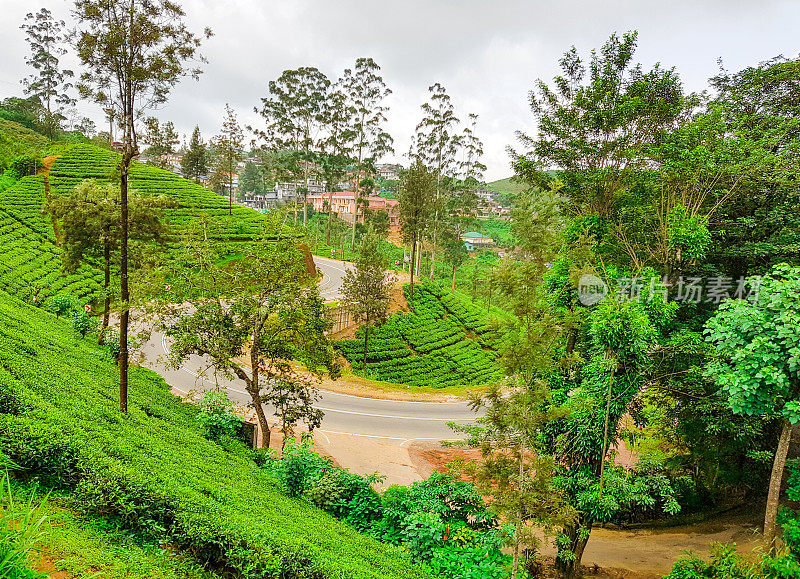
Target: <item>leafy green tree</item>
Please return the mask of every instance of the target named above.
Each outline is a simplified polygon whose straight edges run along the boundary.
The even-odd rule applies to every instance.
[[[203,141],[198,125],[193,130],[188,149],[183,156],[181,169],[184,176],[193,179],[196,183],[201,175],[205,175],[208,171],[208,154],[207,147]]]
[[[197,422],[205,429],[208,437],[212,440],[218,440],[224,436],[233,436],[241,424],[235,413],[234,404],[224,391],[209,390],[205,392],[197,403],[199,411],[196,417]]]
[[[261,110],[255,109],[266,121],[266,130],[254,130],[262,138],[275,150],[290,150],[300,157],[305,184],[306,194],[315,154],[321,150],[324,137],[321,132],[325,123],[324,112],[331,81],[315,67],[302,67],[295,70],[286,70],[275,80],[269,82],[269,96],[263,97]],[[303,206],[303,225],[307,227],[307,207],[304,199]]]
[[[544,190],[552,179],[548,170],[557,168],[564,185],[564,193],[583,214],[609,217],[620,198],[631,185],[637,170],[646,166],[642,151],[655,143],[663,130],[668,130],[685,110],[686,104],[680,81],[674,70],[664,70],[658,64],[647,72],[633,62],[638,35],[635,31],[620,35],[613,34],[599,51],[593,51],[587,67],[574,46],[559,61],[562,73],[555,78],[553,88],[540,79],[530,97],[531,108],[537,121],[538,134],[534,137],[518,131],[519,143],[529,151],[523,155],[516,155],[516,172]]]
[[[242,247],[242,258],[224,263],[217,251],[202,239],[191,238],[185,243],[185,255],[171,266],[168,272],[174,294],[170,301],[188,302],[191,307],[167,305],[162,313],[162,323],[173,340],[169,358],[177,367],[191,354],[207,356],[215,370],[242,379],[258,420],[262,445],[270,445],[270,429],[264,406],[268,402],[278,405],[285,427],[303,417],[308,418],[309,429],[319,422],[319,414],[312,407],[316,395],[311,383],[326,369],[333,378],[339,376],[333,350],[325,334],[329,326],[318,290],[306,271],[301,252],[286,243],[275,244],[259,240]],[[301,362],[305,370],[292,363]]]
[[[461,239],[458,231],[450,230],[444,240],[444,261],[452,267],[452,278],[451,291],[455,292],[456,276],[457,269],[465,262],[469,259],[469,255],[464,244]]]
[[[767,272],[773,265],[783,262],[800,264],[799,244],[800,222],[796,208],[800,202],[800,190],[796,178],[797,156],[800,149],[800,94],[797,87],[800,80],[800,59],[778,57],[734,73],[723,70],[709,82],[716,93],[709,106],[718,111],[728,139],[742,148],[744,171],[737,167],[731,169],[737,184],[737,192],[717,210],[709,227],[715,240],[710,246],[708,259],[721,271],[734,278]]]
[[[411,263],[410,296],[413,297],[414,273],[418,246],[432,218],[436,192],[436,178],[418,158],[412,165],[406,175],[400,193],[400,208],[401,230],[404,241],[411,244]]]
[[[199,77],[200,68],[186,68],[187,62],[202,58],[199,54],[200,39],[187,28],[182,7],[170,0],[75,0],[75,11],[78,27],[76,45],[78,58],[86,69],[77,85],[81,97],[93,100],[112,111],[122,130],[122,153],[119,166],[120,184],[120,298],[122,305],[120,320],[120,411],[127,414],[128,368],[129,364],[128,341],[130,291],[129,287],[128,256],[130,216],[128,194],[128,181],[131,162],[138,153],[136,122],[143,110],[166,102],[169,92],[183,76]],[[212,35],[210,29],[205,29],[205,37]]]
[[[251,193],[260,194],[264,192],[264,179],[258,166],[251,161],[247,161],[239,179],[239,188],[242,193]]]
[[[458,168],[457,157],[461,139],[454,131],[459,122],[449,95],[441,84],[437,83],[429,87],[430,101],[422,104],[423,119],[417,125],[410,154],[411,158],[423,162],[434,174],[436,178],[433,218],[429,225],[432,244],[430,277],[432,280],[435,264],[436,242],[443,195],[443,180],[454,175]]]
[[[227,182],[229,201],[229,214],[232,215],[233,193],[233,177],[237,170],[238,162],[243,158],[244,134],[231,107],[226,103],[226,112],[221,133],[214,138],[212,142],[214,153],[214,172],[218,182]]]
[[[281,379],[274,382],[271,389],[263,396],[263,401],[275,407],[275,414],[281,424],[282,442],[282,449],[285,449],[287,442],[295,436],[294,427],[302,420],[310,433],[321,425],[325,412],[314,407],[314,403],[318,401],[319,397],[314,381],[300,376],[295,376],[290,379]]]
[[[558,541],[557,566],[560,572],[570,577],[578,576],[582,556],[594,522],[608,520],[620,507],[620,502],[613,492],[614,485],[604,485],[607,455],[619,438],[619,423],[643,383],[643,369],[648,363],[648,352],[654,343],[656,332],[649,318],[638,304],[605,299],[589,315],[583,329],[588,339],[581,347],[587,359],[576,368],[563,372],[561,379],[553,379],[554,384],[560,385],[556,397],[565,401],[561,406],[569,412],[565,417],[552,423],[548,428],[549,448],[562,468],[561,483],[570,502],[579,512],[575,522],[565,526]],[[673,510],[677,505],[670,503],[669,508]]]
[[[337,83],[345,97],[345,106],[352,121],[352,154],[356,162],[354,179],[355,190],[360,194],[372,191],[371,176],[375,173],[374,164],[382,155],[393,152],[393,139],[384,129],[388,107],[382,103],[391,93],[380,74],[380,68],[372,58],[358,58],[353,69],[346,69]],[[351,234],[351,249],[355,251],[356,211]]]
[[[370,330],[375,326],[384,322],[388,314],[389,299],[388,284],[386,277],[386,271],[388,267],[388,260],[381,248],[381,240],[372,228],[368,226],[366,234],[362,237],[354,268],[347,270],[343,278],[341,290],[344,304],[352,314],[355,322],[363,322],[364,344],[363,369],[367,369],[367,356]]]
[[[463,157],[459,164],[460,176],[464,183],[468,187],[478,185],[483,179],[483,173],[487,168],[481,161],[484,152],[483,148],[483,144],[476,134],[478,115],[471,112],[468,116],[468,123],[464,128],[460,137],[460,147],[462,151]]]
[[[511,578],[516,579],[523,545],[537,546],[532,526],[553,534],[556,527],[571,523],[576,515],[554,483],[555,462],[552,456],[547,454],[541,443],[544,427],[564,413],[548,404],[552,395],[545,381],[539,381],[528,385],[517,385],[509,392],[502,393],[498,387],[493,387],[485,396],[474,399],[471,405],[475,410],[486,409],[485,414],[477,419],[477,425],[453,425],[454,430],[468,433],[468,438],[461,445],[480,448],[481,457],[480,461],[468,461],[463,466],[463,471],[475,484],[480,495],[489,499],[489,508],[500,518],[515,527],[510,540],[513,550]]]
[[[782,427],[770,478],[764,526],[764,537],[772,550],[777,533],[777,515],[782,481],[790,439],[796,424],[800,423],[800,306],[800,268],[779,264],[769,275],[753,281],[758,287],[751,300],[731,300],[724,302],[707,324],[706,336],[721,357],[708,365],[707,374],[714,379],[728,396],[730,405],[734,412],[749,415],[777,415],[781,417]]]
[[[388,211],[374,210],[369,210],[366,206],[363,210],[364,214],[365,225],[372,228],[380,239],[386,239],[388,235],[390,226],[390,217]]]
[[[332,196],[334,191],[339,189],[339,184],[353,166],[353,151],[355,132],[353,128],[355,110],[352,106],[348,106],[347,97],[340,78],[330,89],[324,102],[323,111],[324,127],[327,135],[322,142],[321,150],[316,156],[316,162],[325,181],[325,185],[328,196],[327,202],[328,212],[326,231],[326,243],[330,245],[333,225]]]
[[[92,139],[97,133],[97,128],[95,122],[91,119],[87,117],[83,117],[76,128],[76,129],[83,134],[86,138]]]
[[[145,152],[151,158],[150,163],[165,170],[169,165],[163,156],[174,152],[180,140],[172,122],[159,123],[158,119],[154,117],[148,117],[144,122],[146,132],[142,140],[150,146]]]
[[[26,58],[26,63],[34,69],[34,73],[22,81],[26,95],[37,98],[44,108],[43,126],[48,137],[53,139],[60,128],[60,122],[64,118],[62,112],[65,107],[73,105],[76,101],[67,93],[73,86],[68,80],[73,76],[73,72],[59,67],[59,57],[65,55],[67,51],[64,46],[67,40],[64,21],[56,20],[47,8],[41,8],[38,12],[27,14],[21,28],[25,33],[31,52],[30,58]]]
[[[65,270],[72,271],[82,262],[99,264],[104,273],[103,289],[105,294],[101,327],[98,342],[103,343],[108,325],[112,298],[111,281],[112,271],[116,271],[115,262],[119,258],[121,230],[120,219],[120,188],[111,184],[102,184],[93,180],[87,180],[80,183],[65,196],[51,196],[47,202],[46,209],[57,221],[62,232],[62,245]],[[170,231],[163,217],[163,209],[177,205],[174,201],[162,196],[144,196],[133,190],[130,196],[131,201],[129,239],[144,244],[154,243],[162,246],[170,239]]]

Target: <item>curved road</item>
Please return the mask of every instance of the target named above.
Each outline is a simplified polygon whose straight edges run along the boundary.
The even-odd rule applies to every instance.
[[[315,406],[326,413],[319,431],[323,434],[345,434],[378,439],[388,443],[403,445],[415,440],[445,440],[459,437],[445,424],[451,421],[459,423],[471,422],[475,415],[465,402],[419,402],[388,400],[361,397],[327,391],[320,391],[321,397]],[[218,384],[225,387],[234,401],[244,406],[249,403],[249,396],[245,391],[240,380],[216,376],[205,360],[198,356],[193,356],[178,370],[168,368],[162,363],[169,346],[166,337],[154,331],[150,340],[142,347],[142,351],[150,366],[161,374],[176,391],[186,395],[189,391],[206,390],[213,388]],[[327,300],[338,299],[343,276],[350,265],[340,261],[314,256],[315,261],[322,274],[320,293]]]

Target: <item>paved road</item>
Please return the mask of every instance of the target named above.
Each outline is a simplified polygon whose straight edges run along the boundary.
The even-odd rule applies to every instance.
[[[470,422],[475,416],[465,402],[432,403],[388,400],[361,397],[326,391],[322,391],[317,407],[326,413],[320,430],[325,434],[347,434],[377,439],[390,444],[403,445],[415,440],[443,440],[457,437],[446,423],[450,421],[461,423]],[[192,390],[207,390],[215,387],[217,383],[227,389],[231,398],[244,407],[250,399],[240,380],[216,376],[205,360],[197,355],[189,358],[179,370],[167,368],[163,362],[169,347],[167,339],[157,332],[153,332],[150,341],[141,348],[150,367],[159,372],[176,391],[185,394]],[[338,298],[342,278],[349,265],[343,262],[314,256],[315,261],[323,275],[320,285],[321,294],[329,301]]]
[[[322,278],[319,285],[320,295],[327,301],[334,301],[340,298],[340,290],[345,272],[353,267],[350,263],[332,259],[315,256],[313,257],[318,269],[322,272]]]

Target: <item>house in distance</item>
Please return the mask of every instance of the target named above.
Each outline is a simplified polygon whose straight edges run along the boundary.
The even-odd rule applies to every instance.
[[[495,244],[492,238],[484,235],[475,231],[463,233],[460,237],[461,241],[463,242],[466,249],[470,252],[485,248]]]

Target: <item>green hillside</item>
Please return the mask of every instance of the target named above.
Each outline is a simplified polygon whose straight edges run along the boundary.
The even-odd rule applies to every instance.
[[[41,301],[56,293],[68,292],[81,299],[90,300],[99,295],[103,277],[100,272],[83,264],[75,273],[65,273],[62,268],[61,248],[57,246],[52,223],[43,211],[45,200],[45,176],[38,175],[23,178],[0,190],[0,250],[5,258],[0,263],[0,288],[27,301]],[[178,201],[178,207],[167,211],[166,219],[179,231],[203,215],[208,219],[208,237],[220,242],[234,244],[270,231],[268,218],[255,210],[233,205],[233,216],[229,215],[228,200],[192,182],[167,171],[134,162],[131,173],[131,187],[143,193],[165,195]],[[52,165],[48,178],[52,195],[66,195],[73,186],[86,179],[107,180],[113,178],[119,158],[116,153],[89,145],[57,145],[61,154]],[[17,133],[25,130],[17,125]]]
[[[486,184],[486,188],[492,191],[495,191],[506,199],[516,194],[524,191],[528,188],[526,184],[518,182],[514,177],[503,178]]]
[[[467,298],[459,293],[446,293],[433,283],[415,286],[413,300],[408,300],[413,312],[392,315],[386,323],[371,333],[367,354],[367,376],[378,380],[416,386],[438,387],[478,385],[496,382],[502,378],[502,371],[496,360],[497,334],[489,329],[489,319],[484,311],[479,309]],[[356,372],[364,375],[363,362],[364,347],[363,338],[339,341],[335,345],[348,360]],[[504,315],[495,309],[494,314]]]
[[[155,372],[132,367],[128,416],[119,415],[117,404],[118,370],[110,357],[90,340],[82,340],[64,321],[0,292],[0,450],[18,465],[17,477],[36,477],[42,485],[68,490],[82,510],[108,517],[117,524],[191,554],[198,560],[234,576],[249,577],[386,579],[426,577],[425,573],[400,556],[397,550],[368,537],[301,500],[289,498],[280,491],[275,481],[253,461],[253,452],[236,441],[217,443],[207,440],[194,418],[197,410],[171,395],[167,384]]]
[[[5,170],[11,160],[22,155],[43,156],[52,144],[46,137],[15,122],[0,118],[0,175]]]
[[[179,204],[178,208],[169,210],[167,216],[170,223],[179,228],[204,215],[211,219],[210,236],[225,241],[247,240],[261,234],[266,223],[264,215],[255,210],[234,204],[231,215],[229,215],[229,200],[169,171],[134,162],[131,169],[130,186],[145,194],[162,194],[177,200]],[[115,174],[119,157],[116,153],[89,145],[74,145],[55,161],[50,171],[50,180],[55,194],[64,194],[81,181],[87,179],[108,180]]]
[[[4,191],[0,192],[0,255],[0,289],[27,301],[40,303],[48,297],[57,293],[70,293],[81,299],[91,299],[100,294],[102,284],[102,272],[82,264],[74,273],[63,272],[62,249],[56,245],[52,225],[42,212],[44,201],[43,176],[32,176],[23,178]]]

